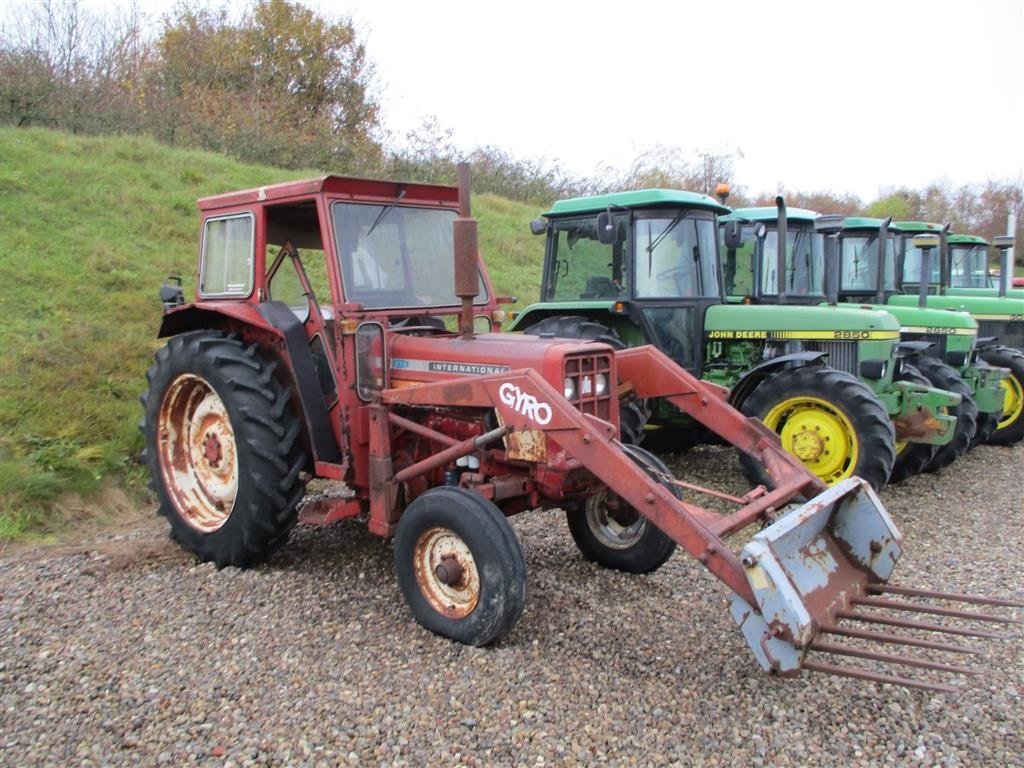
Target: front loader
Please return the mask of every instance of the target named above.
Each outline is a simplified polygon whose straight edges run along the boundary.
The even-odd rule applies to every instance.
[[[604,566],[636,573],[653,572],[681,546],[733,592],[732,613],[762,667],[787,676],[809,669],[945,691],[949,683],[835,662],[848,656],[964,674],[965,668],[823,639],[851,637],[920,646],[919,630],[994,636],[993,632],[877,615],[864,608],[884,603],[888,610],[935,611],[921,600],[978,600],[926,592],[907,602],[877,596],[905,591],[888,583],[902,546],[900,535],[875,493],[858,477],[828,487],[782,450],[774,433],[730,407],[721,388],[698,381],[650,345],[621,351],[603,343],[491,332],[503,318],[476,246],[476,223],[469,215],[468,167],[461,168],[461,188],[328,177],[246,190],[201,200],[202,229],[196,300],[186,304],[181,289],[166,286],[160,336],[168,339],[149,372],[142,427],[156,497],[176,539],[186,550],[219,566],[247,566],[263,561],[284,544],[295,521],[321,525],[360,516],[378,536],[394,538],[395,569],[400,589],[418,623],[441,636],[477,646],[507,637],[524,609],[526,582],[524,559],[507,516],[539,507],[563,507],[572,536],[585,556]],[[761,465],[771,481],[740,496],[681,483],[656,456],[620,441],[619,392],[626,386],[642,398],[663,398]],[[692,502],[696,493],[732,503],[732,514],[717,514]],[[945,614],[971,623],[1013,619],[951,608]],[[738,554],[725,539],[753,525],[761,528]],[[327,482],[324,492],[302,504],[306,484],[313,477]],[[898,634],[858,629],[864,622],[906,628]],[[929,641],[923,646],[970,653],[968,646]]]

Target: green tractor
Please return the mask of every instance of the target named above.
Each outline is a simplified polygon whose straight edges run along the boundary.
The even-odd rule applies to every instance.
[[[969,312],[979,325],[978,357],[989,365],[1008,369],[1011,374],[1002,380],[1003,395],[1002,414],[989,440],[992,444],[1009,445],[1024,439],[1024,298],[1010,294],[1006,288],[1009,276],[1007,250],[1012,241],[997,238],[997,244],[1003,251],[1003,273],[1006,277],[998,291],[1004,295],[981,295],[963,292],[970,289],[950,288],[949,228],[926,222],[897,222],[895,227],[900,233],[896,250],[896,293],[887,297],[887,304],[891,306],[917,306]],[[929,275],[928,281],[921,281],[921,274]]]
[[[725,302],[717,234],[717,216],[730,210],[709,196],[676,190],[650,189],[562,200],[531,225],[534,234],[546,234],[546,252],[540,300],[517,315],[510,328],[538,335],[595,338],[620,345],[654,344],[685,369],[721,386],[730,403],[762,421],[781,436],[784,447],[827,484],[857,474],[878,489],[887,481],[895,458],[896,429],[889,413],[915,402],[924,405],[936,397],[942,406],[960,399],[925,387],[891,388],[899,338],[899,323],[885,311],[830,307],[735,306]],[[641,439],[656,449],[681,449],[701,440],[703,435],[678,410],[663,402],[624,402],[622,419],[624,438]],[[939,413],[930,428],[938,435],[951,435],[953,420]],[[891,391],[906,396],[883,403],[875,393]],[[756,470],[745,463],[747,474],[758,480]]]
[[[947,254],[945,258],[948,264],[948,286],[944,292],[948,295],[979,296],[1008,296],[1012,298],[1024,298],[1024,289],[1009,287],[1008,277],[1012,275],[1012,268],[1008,256],[1008,251],[1012,246],[1012,237],[1007,244],[1005,238],[996,238],[998,248],[1001,244],[1002,262],[999,274],[994,274],[991,269],[988,254],[991,244],[983,238],[975,235],[961,234],[946,234]],[[1002,275],[1007,275],[1007,281],[1004,285],[999,281]]]
[[[972,445],[973,437],[990,435],[1002,404],[1000,381],[1004,371],[972,361],[978,326],[967,313],[885,305],[886,294],[894,292],[895,242],[888,230],[888,221],[852,217],[820,216],[811,210],[787,209],[780,198],[776,207],[738,209],[721,220],[723,238],[733,229],[733,247],[726,246],[724,267],[726,274],[739,274],[741,278],[725,285],[730,294],[749,296],[758,302],[810,304],[849,302],[846,306],[870,306],[893,314],[901,325],[901,360],[892,387],[930,386],[960,395],[960,402],[941,409],[957,421],[952,439],[944,443],[898,441],[897,458],[890,481],[896,482],[924,470],[934,471],[949,465]],[[785,247],[778,248],[779,232],[784,232]],[[884,269],[879,270],[881,253],[885,254]],[[780,252],[785,252],[785,262],[780,262]]]

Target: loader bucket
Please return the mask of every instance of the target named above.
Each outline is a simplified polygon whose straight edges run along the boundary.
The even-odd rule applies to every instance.
[[[730,610],[761,667],[784,676],[807,670],[927,690],[952,692],[958,689],[950,684],[890,673],[890,666],[922,669],[944,674],[971,675],[978,671],[965,666],[876,650],[871,646],[879,644],[909,646],[947,654],[972,654],[978,651],[965,645],[934,639],[935,633],[965,637],[1005,639],[1008,635],[977,627],[984,623],[1016,624],[1020,621],[1012,617],[948,607],[951,602],[1021,608],[1021,601],[921,590],[887,583],[901,552],[901,536],[876,494],[864,481],[856,477],[839,483],[810,501],[795,508],[758,534],[743,548],[740,557],[757,604],[756,608],[734,593]],[[872,668],[818,661],[812,654],[846,658],[853,657],[879,663]],[[876,624],[908,630],[913,634],[897,634],[850,627],[843,622]],[[908,612],[942,617],[946,623],[901,618]],[[853,642],[839,643],[821,639],[822,635],[838,636]],[[891,593],[901,599],[883,598],[882,593]]]
[[[864,594],[867,582],[887,582],[901,553],[901,536],[873,489],[857,476],[836,484],[807,503],[795,507],[776,522],[757,534],[742,550],[740,559],[758,604],[756,610],[738,595],[733,595],[731,611],[762,668],[784,674],[797,672],[803,665],[803,656],[822,626],[834,623],[836,612],[847,608],[850,596]]]

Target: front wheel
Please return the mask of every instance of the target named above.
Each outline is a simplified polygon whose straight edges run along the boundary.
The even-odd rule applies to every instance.
[[[970,448],[977,426],[978,410],[970,388],[955,369],[935,358],[921,357],[915,360],[915,365],[933,387],[961,395],[961,401],[958,405],[947,408],[947,413],[957,418],[953,437],[949,443],[939,447],[925,471],[934,472],[951,464]]]
[[[525,566],[520,546],[506,518],[494,504],[469,490],[441,485],[420,495],[409,504],[399,521],[394,542],[395,565],[399,587],[416,620],[431,632],[467,645],[481,646],[498,641],[512,629],[524,609],[526,584]]]
[[[758,418],[780,437],[783,449],[800,460],[807,469],[828,485],[857,475],[878,491],[887,482],[895,460],[895,432],[886,410],[869,388],[848,373],[821,366],[807,366],[785,370],[761,382],[741,405],[746,415]],[[756,484],[770,485],[770,478],[758,461],[741,453],[741,464],[749,480]]]
[[[983,360],[993,366],[1009,369],[1010,375],[1001,381],[1004,397],[1002,414],[988,442],[997,445],[1012,445],[1024,439],[1024,353],[1018,350],[1003,346],[985,348],[981,354]]]
[[[651,573],[666,562],[676,549],[676,543],[636,510],[606,489],[587,498],[583,504],[566,512],[567,523],[574,542],[586,558],[604,567],[636,574]],[[654,479],[670,476],[670,470],[660,459],[642,448],[623,444],[624,451]],[[678,488],[662,481],[679,499],[683,498]]]

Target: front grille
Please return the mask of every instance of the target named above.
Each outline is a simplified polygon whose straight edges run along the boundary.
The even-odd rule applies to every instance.
[[[828,354],[828,365],[834,368],[845,371],[854,375],[858,376],[858,344],[853,341],[808,341],[804,343],[804,348],[809,351],[820,351]]]
[[[1016,320],[979,320],[979,337],[986,337],[997,336],[999,344],[1007,346],[1024,347],[1024,321]]]
[[[613,421],[613,399],[617,394],[617,383],[613,377],[611,356],[607,355],[566,356],[564,367],[564,376],[575,381],[576,396],[571,402],[583,413],[591,414],[605,421]],[[604,377],[605,385],[603,394],[597,394],[597,383],[599,375]]]
[[[901,341],[926,341],[933,345],[924,351],[924,356],[933,357],[946,361],[947,343],[947,336],[940,334],[906,333],[901,335]]]

